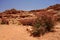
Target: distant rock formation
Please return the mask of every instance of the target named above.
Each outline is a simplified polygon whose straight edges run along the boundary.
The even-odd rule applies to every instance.
[[[60,20],[60,4],[55,4],[57,5],[53,5],[48,7],[44,9],[36,10],[27,11],[19,10],[14,9],[14,8],[10,10],[5,10],[4,12],[0,12],[0,19],[4,20],[2,19],[5,18],[4,21],[7,19],[9,21],[5,21],[9,23],[11,21],[14,23],[12,24],[16,24],[17,21],[18,22],[22,24],[28,25],[32,25],[35,21],[37,18],[38,17],[42,17],[42,15],[46,14],[44,15],[48,15],[48,17],[52,17],[52,19],[58,21],[56,20]],[[12,20],[13,18],[13,22]],[[16,18],[16,22],[15,21]],[[1,24],[1,23],[0,22],[0,24]]]
[[[55,4],[57,5],[50,6],[46,9],[49,9],[60,10],[60,4]]]

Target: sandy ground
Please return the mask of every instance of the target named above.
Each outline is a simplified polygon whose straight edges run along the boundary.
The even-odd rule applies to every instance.
[[[59,22],[56,26],[55,24],[55,29],[53,29],[57,32],[53,32],[47,33],[46,34],[42,36],[37,38],[29,36],[29,34],[26,30],[27,26],[17,25],[0,25],[0,40],[60,40],[60,24]]]

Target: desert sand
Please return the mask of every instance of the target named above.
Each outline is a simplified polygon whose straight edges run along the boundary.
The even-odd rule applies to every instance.
[[[59,23],[53,27],[55,27],[54,31],[55,29],[55,32],[51,32],[47,33],[40,37],[35,37],[29,36],[29,34],[26,30],[26,28],[29,26],[17,25],[0,25],[0,40],[60,40],[60,23]]]

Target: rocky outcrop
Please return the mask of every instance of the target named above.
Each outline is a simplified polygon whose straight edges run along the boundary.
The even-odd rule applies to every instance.
[[[14,23],[19,22],[23,24],[33,24],[37,18],[38,17],[42,18],[43,15],[47,15],[47,16],[52,18],[54,20],[60,20],[60,11],[59,13],[60,8],[60,4],[55,4],[57,5],[49,6],[48,8],[37,10],[25,11],[21,10],[17,10],[13,8],[14,9],[8,10],[3,11],[5,12],[0,12],[0,19],[2,19],[3,21],[3,18],[7,18],[8,20],[12,19],[13,19]],[[15,21],[15,19],[16,19],[16,20]],[[6,20],[4,20],[4,21],[5,21]],[[9,22],[10,21],[8,21],[8,22]]]
[[[49,9],[60,10],[60,4],[57,4],[55,5],[50,6],[46,9]]]

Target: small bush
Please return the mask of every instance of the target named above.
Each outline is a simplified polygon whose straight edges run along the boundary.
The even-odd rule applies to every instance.
[[[2,20],[1,24],[9,24],[8,21]]]
[[[31,32],[31,36],[35,37],[39,37],[39,36],[44,34],[45,30],[44,31],[45,27],[41,27],[43,26],[40,20],[38,19],[40,18],[38,18],[33,25],[33,31]]]
[[[49,21],[45,22],[46,28],[47,31],[51,31],[54,27],[53,28],[54,25],[51,20],[47,20]]]
[[[33,25],[35,28],[39,28],[41,25],[40,21],[37,17],[37,19]]]
[[[41,36],[40,35],[40,30],[36,29],[33,31],[32,32],[30,36],[37,37]]]
[[[46,33],[46,32],[50,32],[54,27],[53,28],[54,24],[54,20],[53,22],[51,15],[44,14],[42,15],[41,13],[40,17],[38,17],[33,26],[34,26],[33,30],[31,34],[34,36],[42,35]]]

